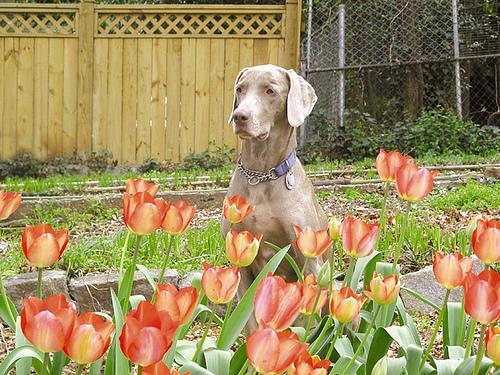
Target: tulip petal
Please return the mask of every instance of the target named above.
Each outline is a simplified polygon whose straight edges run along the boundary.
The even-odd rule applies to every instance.
[[[64,345],[64,330],[62,325],[54,314],[48,311],[40,311],[32,320],[27,323],[23,332],[26,337],[36,348],[45,353],[50,352],[56,352],[62,350]]]
[[[164,336],[160,330],[154,327],[144,327],[132,341],[127,350],[127,357],[133,362],[142,366],[148,366],[161,360],[169,348]]]

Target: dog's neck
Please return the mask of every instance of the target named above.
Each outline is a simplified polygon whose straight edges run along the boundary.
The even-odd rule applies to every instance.
[[[290,126],[286,120],[285,120],[279,123],[275,123],[271,130],[269,137],[264,141],[260,141],[256,139],[246,139],[243,141],[241,157],[244,167],[250,169],[265,172],[274,167],[287,158],[287,157],[297,146],[295,127]]]

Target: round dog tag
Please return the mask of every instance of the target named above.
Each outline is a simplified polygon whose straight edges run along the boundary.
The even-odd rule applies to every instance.
[[[289,190],[293,189],[293,188],[295,184],[295,178],[293,173],[290,169],[290,171],[288,171],[285,177],[285,184],[287,189]]]

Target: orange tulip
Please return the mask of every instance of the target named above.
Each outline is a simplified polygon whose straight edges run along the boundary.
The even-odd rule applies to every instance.
[[[246,202],[245,198],[239,195],[235,195],[231,197],[225,196],[223,204],[223,210],[224,216],[229,222],[233,224],[238,223],[244,220],[253,210],[253,206],[252,206]]]
[[[239,268],[234,266],[224,268],[216,266],[212,266],[207,263],[203,263],[204,272],[203,273],[201,283],[202,288],[209,300],[216,304],[225,304],[234,298],[241,278]]]
[[[0,221],[6,219],[13,213],[18,209],[22,201],[21,194],[17,192],[5,192],[2,190],[0,190]]]
[[[246,351],[249,361],[252,365],[260,374],[269,375],[279,375],[286,371],[288,367],[292,364],[301,353],[306,350],[307,344],[300,342],[297,335],[289,331],[281,332],[277,332],[270,328],[255,330],[247,341]]]
[[[102,318],[95,313],[84,313],[77,318],[72,332],[64,346],[64,351],[69,358],[79,364],[89,364],[95,362],[105,354],[109,347],[110,343],[110,337],[114,329],[113,323]]]
[[[342,241],[345,252],[352,257],[364,257],[369,255],[373,252],[377,239],[380,224],[372,224],[366,223],[361,220],[355,219],[348,215],[344,220],[342,226]]]
[[[433,266],[433,271],[437,282],[447,289],[454,289],[462,286],[467,275],[472,270],[473,262],[471,258],[465,257],[458,253],[444,255],[442,252],[437,252],[434,257]]]
[[[407,163],[398,168],[396,175],[396,188],[400,196],[405,200],[412,202],[424,199],[431,191],[434,185],[434,177],[440,172],[434,171],[430,171],[424,168],[418,168],[414,163]]]
[[[328,234],[331,240],[335,241],[339,239],[341,235],[342,225],[341,220],[338,220],[340,219],[334,217],[329,221],[328,230]]]
[[[314,274],[309,274],[304,278],[303,289],[303,301],[301,309],[302,314],[309,315],[313,312],[314,304],[319,292],[320,296],[317,303],[315,313],[321,310],[326,303],[328,298],[328,292],[326,288],[322,289],[318,286],[316,279]]]
[[[408,156],[407,157],[403,156],[400,152],[396,151],[391,151],[387,152],[382,147],[376,159],[376,168],[379,176],[383,181],[390,182],[394,182],[396,179],[396,172],[399,167],[403,165],[412,160],[412,158]]]
[[[196,208],[195,206],[191,206],[185,201],[180,200],[169,204],[165,215],[162,221],[161,226],[163,230],[171,234],[178,234],[184,232],[187,228],[191,222],[195,212]]]
[[[500,221],[496,220],[478,220],[476,228],[473,233],[472,238],[472,245],[475,253],[480,260],[487,265],[489,265],[500,261]]]
[[[155,364],[145,367],[142,370],[142,374],[145,375],[180,375],[180,371],[176,369],[169,369],[167,365],[160,361]],[[190,371],[183,374],[186,375],[190,375]]]
[[[191,286],[186,287],[179,290],[172,284],[161,284],[157,286],[157,293],[155,301],[155,306],[158,311],[167,311],[172,319],[177,322],[179,326],[188,323],[191,319],[194,311],[198,303],[199,294],[196,288]]]
[[[316,355],[311,356],[310,352],[303,351],[294,362],[288,370],[287,375],[327,375],[330,367],[332,363],[328,360],[322,360]]]
[[[282,277],[269,275],[259,283],[254,299],[254,311],[255,317],[260,327],[271,327],[278,331],[282,331],[290,327],[299,314],[303,304],[303,288],[301,284],[296,282],[292,283],[287,283]]]
[[[141,193],[132,194],[124,193],[123,196],[124,221],[129,230],[138,235],[150,234],[156,231],[160,226],[161,220],[165,213],[167,208],[166,202],[162,199],[154,199],[152,195],[147,192],[139,192]]]
[[[263,235],[254,235],[248,231],[236,232],[235,230],[231,230],[227,233],[225,242],[226,248],[226,255],[230,262],[240,267],[245,267],[250,265],[254,260],[257,254]]]
[[[397,299],[399,291],[400,285],[398,277],[396,275],[392,274],[384,278],[383,276],[375,272],[370,282],[369,289],[365,291],[365,295],[372,300],[377,303],[382,305],[389,304],[393,302]]]
[[[354,320],[358,316],[363,305],[366,300],[364,296],[354,293],[352,289],[348,287],[343,287],[338,291],[334,290],[331,297],[330,302],[330,312],[332,316],[342,323],[348,323]]]
[[[160,361],[171,346],[173,338],[178,326],[166,311],[157,311],[155,307],[147,301],[141,301],[136,310],[132,310],[127,314],[120,338],[120,346],[123,353],[132,362],[144,367],[154,364]]]
[[[329,248],[332,243],[327,230],[323,230],[313,231],[311,227],[307,226],[301,228],[300,226],[294,225],[294,229],[296,237],[296,245],[303,255],[308,258],[315,258],[320,256]]]
[[[491,325],[487,332],[485,340],[486,346],[486,350],[488,357],[492,359],[496,366],[500,366],[500,326]]]
[[[72,332],[76,317],[76,308],[73,302],[67,302],[65,295],[60,294],[53,295],[44,300],[34,297],[28,297],[24,299],[24,306],[21,312],[21,328],[24,335],[32,345],[44,353],[61,351]]]
[[[57,232],[48,224],[38,224],[35,226],[26,225],[22,237],[22,250],[29,263],[36,267],[50,267],[60,258],[66,247],[68,242],[68,229],[63,229]]]
[[[482,324],[493,323],[500,318],[500,276],[495,270],[486,270],[477,275],[471,272],[467,276],[464,283],[464,304],[466,313],[474,319]]]
[[[144,192],[148,192],[151,196],[155,196],[158,191],[158,186],[154,183],[152,183],[140,178],[136,179],[131,178],[125,182],[126,186],[126,193],[133,195],[134,194]]]

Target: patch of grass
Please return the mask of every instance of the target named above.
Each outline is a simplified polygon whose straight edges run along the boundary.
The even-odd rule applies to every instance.
[[[474,180],[470,180],[464,185],[457,186],[451,190],[446,190],[432,194],[426,199],[426,205],[433,210],[439,211],[443,211],[456,209],[465,211],[488,210],[496,210],[500,208],[500,183],[486,184],[481,184]]]
[[[378,209],[382,208],[383,199],[383,195],[376,193],[370,193],[364,192],[356,188],[348,188],[342,193],[346,198],[351,201],[361,201],[365,203],[369,206]]]

